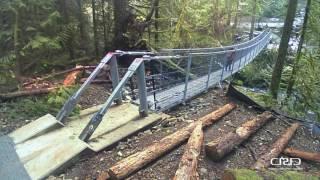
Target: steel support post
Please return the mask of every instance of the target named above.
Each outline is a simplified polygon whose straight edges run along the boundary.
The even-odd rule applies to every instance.
[[[206,91],[208,91],[210,79],[211,73],[212,72],[213,60],[214,59],[213,56],[214,58],[213,54],[210,58],[209,66],[208,70],[208,74],[206,86]]]
[[[244,58],[245,58],[244,62],[244,66],[246,66],[246,61],[247,63],[249,53],[246,52],[249,50],[245,49],[244,52],[245,50],[245,54]]]
[[[184,105],[187,97],[188,81],[189,83],[190,72],[192,61],[192,55],[189,55],[188,60],[187,68],[186,70],[185,85],[183,99],[183,103]]]
[[[234,66],[236,61],[234,58],[232,61],[232,62],[231,77],[233,74]],[[237,51],[238,50],[235,50],[235,54],[234,57],[236,57]]]
[[[144,117],[148,116],[148,110],[147,93],[146,85],[145,74],[145,66],[143,61],[139,67],[138,66],[137,73],[137,77],[139,93],[139,102],[140,100],[139,110],[140,116]]]
[[[117,60],[116,56],[113,56],[110,61],[111,70],[110,68],[112,82],[113,90],[116,88],[119,83],[119,76]],[[118,91],[120,92],[116,95],[116,97],[114,101],[117,104],[121,104],[122,102],[122,91]]]
[[[160,82],[160,90],[162,88],[163,84],[162,78],[163,79],[164,78],[163,75],[163,65],[161,61],[162,60],[157,61],[160,63],[160,80],[159,78]]]
[[[224,71],[226,67],[226,59],[223,60],[223,65],[221,74],[220,79],[220,84],[222,82],[224,74]]]
[[[252,61],[253,57],[253,49],[250,49],[249,60],[248,58],[247,64],[248,64]]]

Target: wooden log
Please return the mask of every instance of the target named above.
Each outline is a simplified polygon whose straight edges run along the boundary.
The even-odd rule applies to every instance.
[[[109,174],[112,179],[123,179],[127,177],[134,172],[135,172],[151,162],[158,158],[187,140],[194,129],[196,127],[197,123],[201,121],[202,126],[207,126],[215,122],[236,108],[236,104],[230,103],[225,105],[217,110],[201,118],[197,121],[179,130],[172,134],[165,137],[159,141],[152,144],[141,151],[131,155],[128,157],[120,161],[111,167],[108,171]]]
[[[316,153],[303,151],[297,149],[291,148],[287,148],[283,151],[283,155],[284,154],[288,156],[299,158],[306,160],[320,163],[320,153]]]
[[[206,153],[209,157],[215,161],[217,161],[221,159],[227,154],[233,150],[233,149],[244,141],[261,127],[269,120],[272,119],[272,114],[269,112],[264,112],[263,114],[259,115],[253,119],[243,124],[233,132],[231,132],[220,138],[216,140],[210,142],[206,144],[205,149]]]
[[[0,94],[0,99],[3,100],[7,100],[19,97],[28,96],[34,95],[47,94],[59,88],[60,87],[52,87],[50,88],[44,88],[31,90],[25,91],[20,91],[9,93],[4,94]]]
[[[255,169],[260,170],[268,168],[270,166],[270,162],[272,158],[277,158],[287,145],[290,140],[293,136],[297,129],[298,129],[299,125],[298,123],[293,123],[292,126],[288,128],[284,134],[282,134],[280,138],[278,138],[276,142],[272,144],[272,145],[268,151],[268,152],[262,155],[253,166],[252,168]]]
[[[178,170],[177,170],[175,175],[173,179],[176,180],[194,180],[199,179],[199,176],[197,172],[198,157],[200,156],[202,144],[203,144],[203,137],[204,137],[202,129],[202,124],[200,121],[199,123],[192,133],[185,148],[185,151],[181,159]]]
[[[78,70],[74,71],[68,74],[65,78],[63,82],[63,86],[68,86],[76,84],[76,80],[77,80],[82,71],[83,70]]]
[[[316,174],[311,174],[309,171],[308,173],[293,171],[259,171],[257,172],[253,170],[247,169],[228,169],[224,171],[224,172],[221,179],[224,180],[240,180],[247,179],[249,180],[254,179],[252,180],[272,179],[318,179],[320,175]]]

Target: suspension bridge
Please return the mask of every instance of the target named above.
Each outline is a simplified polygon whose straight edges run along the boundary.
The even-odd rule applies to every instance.
[[[108,53],[79,89],[68,100],[56,116],[48,114],[5,136],[0,137],[0,162],[0,175],[6,179],[14,176],[19,179],[41,179],[48,176],[88,149],[97,152],[142,129],[159,120],[164,116],[163,112],[173,107],[186,102],[199,94],[207,91],[243,68],[252,61],[269,43],[271,39],[271,31],[264,31],[249,41],[229,46],[214,48],[174,49],[163,49],[158,52],[130,52],[118,51]],[[113,91],[104,104],[81,111],[77,117],[69,117],[84,92],[106,64],[110,66],[110,70],[112,81]],[[124,56],[138,56],[124,72],[119,73],[117,58]],[[127,92],[132,96],[132,101],[124,100]],[[137,85],[133,83],[132,79],[136,79]]]

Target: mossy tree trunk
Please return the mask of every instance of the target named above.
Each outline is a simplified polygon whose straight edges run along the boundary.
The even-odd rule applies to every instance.
[[[15,74],[15,78],[16,78],[18,82],[21,82],[22,74],[22,65],[21,49],[21,43],[20,22],[20,13],[19,8],[18,8],[14,9],[14,11],[15,19],[13,31],[14,43],[15,62],[15,71],[14,69]]]
[[[127,50],[129,47],[128,41],[126,39],[125,34],[127,33],[128,29],[128,25],[130,14],[128,10],[129,7],[128,0],[120,0],[122,1],[117,0],[113,0],[114,12],[114,39],[113,41],[114,49],[118,49]]]
[[[292,29],[293,22],[294,20],[297,7],[297,0],[289,0],[287,13],[285,22],[282,34],[282,36],[278,52],[278,56],[275,65],[273,69],[271,85],[270,86],[270,90],[273,97],[273,98],[277,99],[278,92],[280,84],[281,77],[284,65],[285,60],[288,52],[288,44],[289,42]]]
[[[94,46],[95,56],[98,57],[99,55],[99,49],[98,40],[97,23],[96,8],[96,4],[95,0],[93,0],[91,1],[92,7],[92,12],[93,24],[93,28],[94,42]]]
[[[236,29],[237,29],[238,22],[239,20],[238,21],[239,15],[239,8],[240,0],[236,0],[235,14],[233,28]]]
[[[249,38],[252,39],[254,35],[255,24],[256,18],[257,1],[258,0],[253,0],[253,9],[251,19],[251,25]]]
[[[303,45],[304,43],[305,35],[307,28],[308,20],[310,11],[311,1],[312,0],[308,0],[307,3],[305,10],[305,13],[303,25],[300,39],[298,47],[297,54],[293,67],[292,72],[292,74],[289,81],[287,89],[287,97],[290,97],[292,93],[294,84],[295,84],[295,81],[298,69],[299,63],[301,58]]]

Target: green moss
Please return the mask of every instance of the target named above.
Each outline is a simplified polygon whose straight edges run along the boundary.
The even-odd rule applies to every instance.
[[[232,170],[227,170],[229,171],[234,175],[236,180],[263,180],[263,178],[258,175],[255,171],[247,169],[236,169]]]
[[[307,174],[302,173],[294,171],[284,171],[286,172],[278,171],[267,171],[257,172],[253,170],[245,169],[230,169],[225,171],[228,173],[233,175],[234,179],[239,180],[261,180],[265,179],[276,180],[317,180],[320,178],[318,177]]]
[[[273,99],[271,95],[268,93],[254,92],[248,89],[244,88],[240,86],[235,86],[236,89],[250,98],[258,104],[264,107],[268,107],[266,108],[272,107],[277,104],[277,101]]]
[[[320,178],[315,176],[314,176],[300,173],[295,171],[287,171],[277,175],[273,178],[276,180],[317,180]]]

